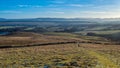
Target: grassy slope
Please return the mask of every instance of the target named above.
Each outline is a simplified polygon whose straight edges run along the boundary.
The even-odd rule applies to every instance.
[[[87,68],[91,67],[96,68],[119,68],[119,64],[116,63],[111,60],[116,58],[114,57],[110,57],[110,60],[108,57],[114,55],[109,54],[109,56],[106,56],[107,53],[103,51],[111,50],[111,48],[114,49],[113,52],[116,52],[116,55],[120,53],[119,46],[114,45],[104,45],[88,44],[79,44],[82,46],[78,47],[77,44],[67,44],[65,45],[59,45],[47,46],[33,47],[23,48],[7,49],[1,49],[0,52],[0,66],[3,67],[1,66],[8,67],[6,66],[17,67],[42,67],[49,66],[53,68],[56,67],[60,67],[64,68],[73,67],[71,68],[78,67]],[[119,56],[118,55],[117,60],[120,60]],[[120,63],[120,61],[117,62]]]
[[[95,41],[100,42],[108,42],[108,40],[102,37],[92,36],[82,36],[77,33],[68,33],[56,32],[58,33],[52,32],[48,32],[43,34],[47,35],[58,36],[59,36],[73,38],[75,38],[83,40],[92,41],[97,42]]]
[[[33,44],[46,43],[51,43],[56,42],[54,43],[59,42],[65,42],[77,40],[78,39],[63,36],[56,36],[58,35],[51,36],[40,34],[28,32],[17,32],[19,33],[15,33],[11,35],[7,36],[0,36],[0,40],[1,38],[0,43],[1,46],[10,45],[22,45]]]
[[[120,46],[114,45],[115,46],[111,45],[96,44],[92,43],[80,43],[80,44],[79,48],[77,43],[76,45],[75,43],[73,44],[68,44],[45,46],[30,47],[26,48],[22,48],[0,49],[0,67],[19,67],[23,68],[26,67],[47,67],[45,66],[54,68],[59,67],[66,68],[70,67],[75,68],[73,67],[90,68],[88,67],[97,68],[119,68],[120,66],[120,50]],[[20,36],[19,41],[20,39],[24,39],[24,41],[25,41],[29,40],[24,38],[29,37],[35,37],[35,39],[45,39],[45,41],[50,42],[51,42],[52,39],[55,42],[62,41],[66,41],[66,38],[71,40],[72,39],[78,37],[78,35],[77,36],[72,34],[63,33],[56,34],[54,33],[54,36],[50,36],[51,37],[41,35],[39,34],[25,33],[21,34],[17,34],[13,35],[12,39],[17,37],[16,41],[17,39],[18,41],[18,36]],[[60,37],[56,36],[55,35],[60,35]],[[19,42],[15,43],[18,44]],[[51,33],[52,35],[53,35],[53,33]],[[34,38],[30,39],[31,40]],[[55,36],[55,38],[53,37]],[[80,38],[76,38],[78,39]]]
[[[86,31],[76,32],[79,33],[83,34],[93,32],[91,33],[102,34],[110,34],[119,33],[120,31],[120,30],[108,30],[100,31],[94,30],[96,31]]]

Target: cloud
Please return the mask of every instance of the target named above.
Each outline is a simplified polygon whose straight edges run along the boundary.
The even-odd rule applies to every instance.
[[[82,11],[80,12],[75,12],[77,13],[84,14],[88,14],[95,15],[93,14],[98,15],[96,14],[100,15],[104,15],[102,16],[107,15],[115,15],[113,14],[117,15],[115,14],[120,14],[120,11]]]
[[[5,11],[0,11],[0,13],[23,13],[20,11],[15,11],[11,10],[7,10]]]
[[[68,6],[79,7],[83,7],[85,5],[77,4],[71,4]]]
[[[109,12],[101,11],[83,11],[79,13],[90,14],[105,14]]]
[[[43,7],[39,5],[36,5],[31,7],[38,8]]]
[[[49,13],[60,14],[64,14],[64,12],[60,11],[54,11],[52,12],[53,11],[47,13]]]
[[[86,4],[82,5],[84,4],[68,4],[68,6],[77,7],[91,7],[95,5],[90,4],[84,5]]]
[[[49,1],[52,3],[58,4],[62,4],[66,2],[62,0],[55,0],[53,1]]]
[[[80,11],[78,12],[73,12],[72,15],[74,17],[80,17],[93,18],[111,18],[120,17],[120,11]]]
[[[64,12],[53,12],[59,14],[64,14]]]
[[[23,8],[29,8],[27,7],[34,8],[39,8],[43,6],[40,5],[17,5],[18,7]]]
[[[53,4],[51,4],[47,7],[58,7],[60,5]]]
[[[23,7],[30,7],[32,5],[19,5],[17,6],[22,8]]]

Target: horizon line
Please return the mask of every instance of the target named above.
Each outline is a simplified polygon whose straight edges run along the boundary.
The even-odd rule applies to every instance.
[[[87,19],[119,19],[120,17],[107,17],[103,18],[99,17],[35,17],[31,18],[33,17],[29,18],[2,18],[1,16],[1,19],[31,19],[44,18],[58,18],[71,19],[82,19],[80,18]]]

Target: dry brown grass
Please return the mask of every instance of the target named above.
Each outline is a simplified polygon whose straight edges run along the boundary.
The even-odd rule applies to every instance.
[[[48,66],[51,68],[55,67],[60,66],[64,68],[64,65],[67,68],[71,67],[72,68],[78,67],[87,68],[91,68],[89,67],[96,68],[102,68],[100,67],[106,68],[106,64],[109,68],[111,65],[114,66],[110,68],[117,68],[117,66],[119,66],[120,61],[118,61],[120,56],[120,46],[116,45],[103,45],[101,44],[81,43],[79,48],[78,45],[74,43],[75,44],[65,44],[45,46],[41,46],[21,48],[14,48],[0,49],[0,65],[3,66],[20,67],[32,67],[32,66],[36,68],[37,67],[43,67],[47,65]],[[97,67],[94,66],[98,65],[97,66]],[[17,65],[19,66],[16,66]]]
[[[21,32],[19,33],[19,32],[12,35],[6,36],[0,36],[0,45],[20,45],[33,44],[47,43],[60,42],[65,42],[78,40],[79,39],[71,38],[64,37],[58,36],[51,36],[45,35],[34,33],[27,32],[29,33],[25,32]]]
[[[3,45],[17,45],[34,44],[54,42],[61,42],[76,41],[80,41],[83,43],[79,43],[79,47],[78,48],[78,43],[70,44],[65,44],[41,46],[31,47],[13,48],[0,49],[0,67],[5,68],[9,67],[14,68],[12,67],[16,68],[21,67],[21,68],[28,67],[44,67],[46,66],[52,68],[60,67],[63,68],[74,68],[78,67],[83,68],[119,68],[120,66],[120,46],[118,45],[112,45],[106,44],[108,45],[103,44],[103,42],[102,41],[99,45],[98,42],[96,42],[88,41],[77,38],[71,38],[59,36],[51,36],[38,34],[32,33],[18,33],[18,34],[7,36],[1,36],[0,39],[0,44]]]

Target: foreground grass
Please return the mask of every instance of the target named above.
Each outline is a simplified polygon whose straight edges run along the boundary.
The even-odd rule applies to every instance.
[[[118,66],[110,60],[107,58],[105,57],[107,56],[104,56],[92,51],[89,52],[89,53],[97,58],[98,58],[98,60],[100,64],[98,67],[103,68],[118,68]]]
[[[120,60],[119,62],[120,58],[120,46],[118,45],[101,45],[97,44],[99,45],[95,44],[97,45],[91,44],[85,44],[85,47],[83,44],[82,48],[83,47],[88,50],[88,53],[94,56],[98,59],[98,64],[96,68],[120,68]]]
[[[0,66],[5,67],[11,67],[9,66],[14,67],[43,67],[47,66],[48,67],[62,67],[60,66],[65,67],[80,67],[84,68],[89,67],[93,67],[95,66],[97,62],[96,63],[96,58],[94,57],[88,55],[90,54],[87,54],[84,50],[80,48],[81,49],[77,49],[77,46],[75,46],[72,44],[65,44],[67,45],[62,45],[46,46],[37,47],[31,48],[33,47],[29,48],[13,49],[2,49],[0,52],[1,56],[0,61]]]
[[[28,67],[33,68],[31,67],[35,68],[39,67],[44,68],[60,68],[58,67],[65,68],[77,68],[75,67],[82,68],[119,68],[119,61],[117,63],[112,60],[114,59],[118,60],[120,59],[119,50],[119,46],[107,45],[87,44],[80,44],[80,46],[79,48],[77,44],[63,44],[61,45],[42,46],[36,47],[21,48],[1,49],[0,52],[0,67],[5,68],[9,67],[14,68],[19,68],[17,67],[24,68]],[[114,52],[117,54],[111,53],[111,48],[113,53]],[[115,57],[112,57],[113,55]],[[110,55],[111,57],[109,57]]]

